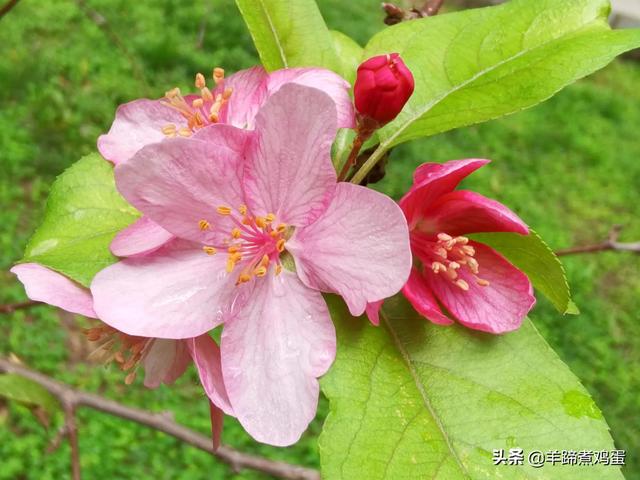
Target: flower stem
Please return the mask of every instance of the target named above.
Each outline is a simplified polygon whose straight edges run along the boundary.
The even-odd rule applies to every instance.
[[[378,147],[362,166],[354,175],[350,182],[356,184],[360,184],[375,165],[384,155],[386,151],[386,146],[381,143]]]
[[[367,134],[359,130],[353,142],[351,150],[349,156],[347,160],[343,166],[338,176],[338,181],[344,181],[351,167],[355,165],[358,155],[365,141],[370,137],[371,133]]]

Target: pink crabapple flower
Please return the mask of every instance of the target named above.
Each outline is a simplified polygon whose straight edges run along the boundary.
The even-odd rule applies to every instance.
[[[139,99],[122,105],[117,109],[115,119],[108,133],[100,136],[98,140],[98,149],[103,157],[117,165],[126,161],[144,146],[177,136],[190,137],[200,129],[215,124],[227,124],[242,128],[253,128],[256,114],[265,101],[285,84],[292,83],[314,87],[324,91],[334,100],[338,114],[338,127],[349,128],[354,125],[354,111],[348,92],[350,85],[337,74],[321,68],[289,68],[268,73],[261,67],[252,67],[225,78],[223,69],[217,68],[213,70],[214,89],[210,90],[203,75],[196,74],[195,85],[200,94],[183,96],[179,89],[175,88],[167,92],[164,98],[159,100]],[[112,252],[118,257],[133,256],[148,253],[159,248],[175,237],[172,234],[144,216],[116,236],[111,245]]]
[[[135,377],[136,371],[139,364],[145,370],[144,385],[149,388],[156,388],[161,384],[172,384],[183,374],[192,359],[195,364],[205,391],[215,406],[228,414],[233,415],[222,381],[219,346],[207,334],[194,338],[179,340],[150,338],[128,335],[106,325],[100,325],[86,331],[87,339],[99,345],[93,353],[99,355],[106,361],[115,361],[122,370],[131,372],[127,375],[126,382],[131,383]],[[14,266],[11,270],[23,284],[29,299],[46,303],[70,312],[97,319],[90,291],[61,274],[36,263],[26,263]]]
[[[410,275],[411,261],[407,223],[398,205],[389,198],[370,189],[347,183],[338,183],[329,152],[338,127],[339,111],[330,96],[315,88],[289,82],[268,98],[253,119],[253,130],[240,129],[231,125],[215,124],[199,130],[190,138],[171,138],[142,148],[130,159],[115,167],[116,185],[124,197],[145,215],[177,238],[147,256],[124,259],[98,273],[91,285],[96,313],[107,324],[131,335],[175,339],[196,337],[224,323],[220,346],[223,380],[234,414],[256,441],[283,446],[295,443],[315,415],[319,390],[317,378],[325,373],[335,357],[335,331],[321,292],[342,294],[352,314],[361,315],[368,304],[397,293]]]
[[[463,236],[470,233],[491,232],[513,232],[523,235],[530,234],[527,225],[504,205],[471,191],[455,190],[460,181],[471,173],[489,162],[489,160],[470,159],[448,162],[443,164],[427,163],[419,166],[414,175],[414,184],[399,203],[409,224],[412,253],[420,265],[414,265],[408,281],[401,291],[419,313],[434,323],[444,325],[450,324],[454,321],[441,310],[439,303],[443,305],[454,318],[467,327],[495,334],[505,333],[519,328],[524,318],[535,303],[532,286],[527,276],[492,248]],[[373,323],[378,323],[378,312],[382,302],[368,304],[367,313]]]

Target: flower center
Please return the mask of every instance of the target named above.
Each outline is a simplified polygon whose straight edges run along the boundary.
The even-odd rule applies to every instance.
[[[208,245],[203,247],[203,251],[209,255],[214,255],[219,252],[226,252],[227,256],[226,269],[227,273],[233,272],[237,265],[241,268],[236,282],[236,285],[248,282],[255,277],[262,277],[266,275],[271,264],[275,265],[274,271],[277,276],[282,270],[280,255],[284,250],[286,241],[290,234],[290,229],[283,223],[275,224],[275,214],[270,213],[263,217],[250,215],[246,205],[241,205],[236,212],[229,206],[219,206],[216,211],[218,215],[229,217],[235,225],[229,233],[228,237],[223,240],[222,245]],[[199,221],[198,225],[201,230],[208,230],[212,225],[205,219]]]
[[[125,378],[125,382],[128,386],[135,380],[138,366],[147,354],[153,343],[154,339],[127,335],[107,325],[101,325],[83,331],[87,339],[92,342],[98,342],[98,347],[88,356],[100,361],[105,364],[107,364],[113,361],[119,365],[122,371],[129,371]]]
[[[195,85],[201,94],[194,99],[187,99],[183,97],[179,88],[174,88],[165,93],[165,100],[161,103],[176,110],[187,120],[187,126],[179,127],[174,124],[165,125],[161,131],[168,137],[182,136],[189,137],[197,130],[204,127],[218,122],[220,110],[230,97],[233,90],[229,87],[214,96],[211,90],[207,87],[205,77],[199,72],[195,77]],[[214,68],[212,76],[216,87],[224,85],[224,70],[220,68]]]
[[[469,283],[458,276],[460,269],[466,269],[473,277],[478,285],[484,287],[489,285],[489,281],[478,276],[479,270],[479,264],[475,257],[475,250],[473,246],[468,245],[469,239],[463,236],[453,237],[445,233],[439,233],[436,240],[427,240],[418,236],[413,236],[412,241],[414,248],[425,263],[425,269],[428,265],[435,274],[441,275],[464,291],[469,291]]]

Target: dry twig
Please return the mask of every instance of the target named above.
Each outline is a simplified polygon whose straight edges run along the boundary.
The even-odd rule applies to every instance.
[[[554,253],[559,256],[563,256],[577,254],[592,253],[604,251],[618,251],[640,253],[640,242],[619,242],[618,240],[622,229],[622,225],[614,225],[610,231],[607,240],[596,244],[581,246],[577,246],[565,249],[558,250]]]
[[[6,15],[11,10],[16,6],[19,1],[20,0],[9,0],[8,2],[1,7],[0,8],[0,19]]]

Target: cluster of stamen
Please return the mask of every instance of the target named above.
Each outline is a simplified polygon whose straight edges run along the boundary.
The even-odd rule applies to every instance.
[[[478,276],[479,270],[479,264],[475,257],[475,250],[473,246],[468,245],[469,239],[462,236],[453,237],[445,233],[438,233],[436,241],[419,241],[418,246],[422,257],[431,261],[430,265],[425,265],[425,268],[430,267],[434,273],[444,276],[458,287],[464,291],[469,291],[469,284],[464,279],[460,278],[458,271],[462,268],[466,268],[472,275],[479,286],[488,286],[490,282]]]
[[[165,125],[161,131],[168,137],[182,136],[188,137],[201,128],[219,121],[220,110],[229,99],[233,91],[230,87],[222,89],[221,93],[214,94],[207,86],[204,75],[198,73],[195,77],[195,86],[199,91],[199,97],[190,101],[183,97],[179,88],[174,88],[166,92],[163,104],[176,110],[187,120],[187,126],[178,127],[174,124]],[[214,68],[212,75],[216,87],[224,87],[224,70],[220,68]]]
[[[232,273],[238,265],[243,265],[237,278],[236,285],[248,282],[255,277],[262,277],[266,275],[271,264],[275,264],[274,271],[277,276],[283,271],[279,255],[284,251],[288,229],[286,224],[281,223],[275,224],[276,217],[272,212],[263,217],[249,214],[247,206],[242,204],[235,212],[231,207],[222,205],[215,210],[218,215],[230,218],[234,226],[229,233],[228,237],[223,240],[222,245],[205,245],[202,250],[209,255],[214,255],[220,252],[227,252],[226,273]],[[198,222],[198,228],[202,231],[211,229],[212,225],[208,220],[203,219]]]
[[[140,363],[147,354],[152,344],[153,339],[142,337],[131,336],[123,333],[107,325],[100,325],[83,331],[88,341],[99,343],[97,347],[90,355],[90,358],[94,358],[106,364],[113,362],[119,365],[122,371],[128,372],[125,378],[125,382],[128,386],[135,380]]]

